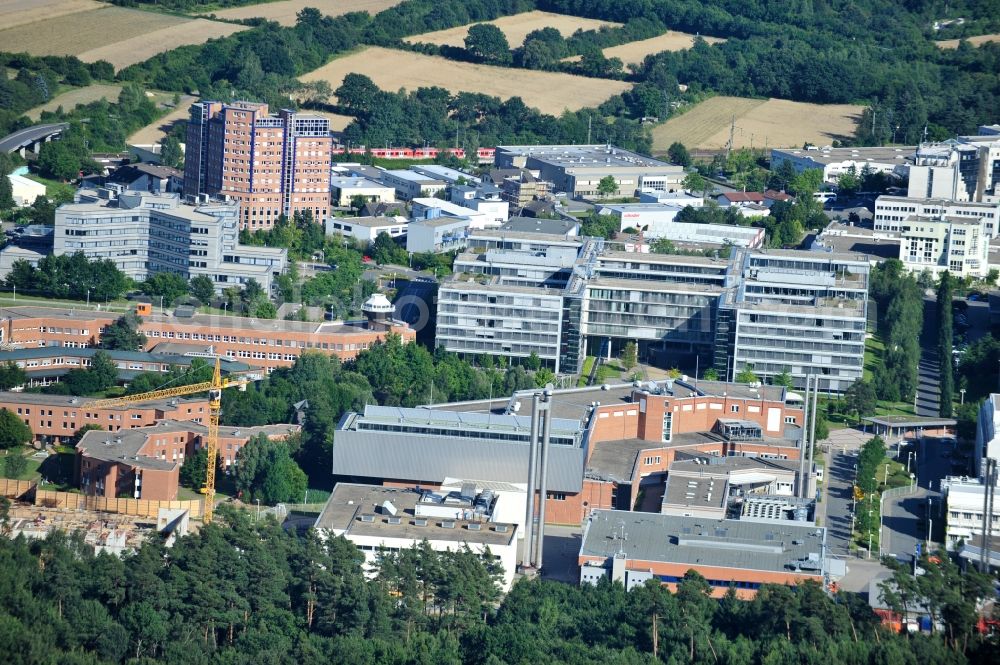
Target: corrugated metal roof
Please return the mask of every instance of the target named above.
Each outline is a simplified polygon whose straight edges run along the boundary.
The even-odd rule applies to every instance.
[[[341,476],[441,482],[446,478],[471,478],[512,483],[527,483],[529,446],[526,442],[496,441],[478,439],[385,432],[343,430],[336,432],[333,448],[333,474]],[[552,445],[550,451],[548,481],[549,491],[577,493],[582,489],[584,454],[583,448]]]

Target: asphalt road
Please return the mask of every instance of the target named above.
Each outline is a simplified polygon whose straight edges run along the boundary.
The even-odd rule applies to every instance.
[[[828,489],[825,500],[827,539],[830,555],[848,555],[852,524],[851,509],[852,505],[853,487],[857,456],[843,452],[839,449],[833,449],[824,481]]]
[[[910,554],[915,553],[917,543],[927,546],[926,518],[929,499],[931,503],[933,540],[939,543],[943,534],[943,525],[936,518],[941,508],[940,480],[951,471],[953,463],[951,456],[955,447],[946,440],[934,438],[923,438],[918,443],[903,447],[900,459],[906,461],[909,452],[916,452],[917,489],[913,494],[885,499],[883,507],[883,537],[882,546],[883,554],[891,554],[908,560]]]
[[[923,326],[920,337],[921,353],[918,369],[919,381],[915,404],[915,411],[918,416],[939,417],[940,391],[940,373],[937,349],[937,303],[933,298],[924,298],[924,309]]]

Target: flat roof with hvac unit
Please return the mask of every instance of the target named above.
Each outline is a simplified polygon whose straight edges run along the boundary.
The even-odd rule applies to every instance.
[[[792,573],[821,578],[824,570],[825,528],[794,522],[766,523],[732,520],[723,520],[619,511],[600,510],[593,513],[585,528],[579,555],[581,560],[589,559],[602,561],[621,554],[638,566],[657,563],[676,564],[701,571],[708,578],[721,576],[725,569],[732,571],[754,571],[768,573]]]

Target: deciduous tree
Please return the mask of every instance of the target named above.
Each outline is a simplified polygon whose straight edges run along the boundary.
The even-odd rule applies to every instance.
[[[5,449],[27,444],[31,442],[33,435],[31,430],[20,417],[5,408],[0,408],[0,447]]]

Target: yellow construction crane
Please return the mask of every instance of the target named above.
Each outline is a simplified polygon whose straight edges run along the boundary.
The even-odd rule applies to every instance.
[[[206,475],[205,485],[200,492],[205,495],[205,505],[203,513],[203,520],[206,524],[211,522],[214,508],[215,478],[222,390],[232,387],[244,389],[249,380],[245,378],[221,378],[220,359],[216,358],[212,380],[173,388],[169,388],[115,398],[98,400],[87,405],[92,408],[99,409],[111,408],[124,405],[195,394],[208,391],[209,397],[209,421],[208,425]]]

